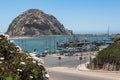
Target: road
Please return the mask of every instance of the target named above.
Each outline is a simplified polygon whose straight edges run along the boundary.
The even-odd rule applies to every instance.
[[[78,70],[76,71],[77,66],[81,63],[84,63],[85,61],[86,60],[82,60],[80,63],[79,56],[64,57],[63,56],[61,60],[57,60],[59,59],[56,57],[51,56],[47,56],[42,58],[44,60],[45,64],[45,65],[48,69],[48,71],[52,79],[53,80],[120,80],[120,76],[119,78],[120,75],[116,74],[118,75],[114,74],[114,76],[111,74],[105,74],[107,73],[103,74],[98,72],[90,72],[78,71]],[[87,60],[89,59],[89,56],[86,56]],[[64,69],[65,68],[63,67],[67,68],[68,69]],[[60,68],[64,68],[62,69]]]
[[[57,66],[61,67],[59,66],[63,67],[76,68],[80,63],[84,63],[85,61],[85,60],[80,61],[79,58],[79,56],[65,56],[61,57],[61,60],[58,59],[58,57],[48,56],[42,58],[44,61],[46,66],[49,67],[59,67]],[[87,62],[89,57],[87,54],[86,59],[86,60]]]
[[[114,79],[107,78],[103,77],[105,78],[101,77],[91,76],[83,75],[75,74],[62,72],[53,71],[49,73],[51,74],[49,75],[51,75],[53,80],[116,80]]]

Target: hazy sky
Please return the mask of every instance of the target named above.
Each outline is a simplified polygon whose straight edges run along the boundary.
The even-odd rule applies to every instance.
[[[120,33],[120,0],[0,0],[0,31],[2,32],[6,32],[10,23],[11,23],[13,19],[23,12],[29,9],[34,8],[39,9],[45,12],[46,13],[54,15],[65,27],[66,28],[73,30],[76,33],[107,33],[108,27],[109,25],[110,29],[110,33]]]

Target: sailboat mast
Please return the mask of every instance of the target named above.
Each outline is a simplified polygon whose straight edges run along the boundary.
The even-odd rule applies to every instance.
[[[108,39],[110,36],[109,31],[110,27],[108,25],[108,31],[107,35],[108,33]]]

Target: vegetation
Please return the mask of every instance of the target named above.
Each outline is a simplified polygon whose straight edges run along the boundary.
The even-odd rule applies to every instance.
[[[0,35],[0,80],[46,80],[45,76],[46,72],[44,67],[41,63],[40,61],[35,60],[30,56],[26,53],[22,52],[20,52],[20,49],[14,45],[14,44],[7,40],[7,37],[6,37],[2,35]]]
[[[113,44],[99,52],[96,58],[94,59],[93,59],[92,63],[94,64],[94,68],[97,69],[112,70],[110,71],[117,70],[117,71],[120,70],[120,38],[116,38],[114,42],[114,44]]]

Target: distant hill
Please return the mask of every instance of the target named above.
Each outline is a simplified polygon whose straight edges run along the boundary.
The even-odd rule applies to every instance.
[[[36,9],[31,9],[29,10],[28,10],[24,12],[13,20],[11,24],[10,24],[8,29],[6,33],[7,34],[11,36],[12,37],[26,36],[30,36],[30,37],[34,36],[49,35],[70,35],[73,33],[69,30],[66,30],[64,27],[53,15],[47,14],[40,10]]]

